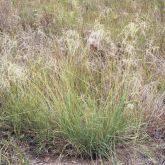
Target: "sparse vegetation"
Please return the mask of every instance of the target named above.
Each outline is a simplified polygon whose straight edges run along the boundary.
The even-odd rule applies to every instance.
[[[1,148],[0,153],[0,164],[5,161],[8,164],[29,164],[21,150],[16,142],[29,144],[33,151],[33,155],[42,155],[49,153],[58,155],[63,154],[65,155],[96,159],[97,158],[108,159],[114,164],[118,164],[120,160],[118,150],[119,146],[135,146],[137,152],[139,147],[149,143],[154,144],[155,140],[164,143],[164,127],[165,93],[165,45],[164,41],[165,35],[165,24],[164,20],[165,4],[164,0],[153,0],[149,1],[135,0],[136,1],[128,0],[119,1],[111,0],[63,0],[59,1],[53,0],[42,0],[38,1],[26,0],[0,0],[0,64],[0,139],[3,139],[0,144]],[[149,159],[153,164],[157,161],[154,157]],[[15,155],[15,159],[10,155],[11,151]],[[8,134],[6,139],[4,132]],[[17,148],[16,152],[12,149]]]

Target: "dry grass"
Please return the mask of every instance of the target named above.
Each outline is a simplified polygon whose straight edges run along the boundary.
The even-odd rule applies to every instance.
[[[48,1],[44,0],[38,1],[21,1],[17,0],[9,1],[0,1],[0,65],[0,94],[1,112],[0,122],[8,126],[20,140],[29,142],[29,137],[35,147],[35,153],[53,152],[58,154],[63,153],[70,155],[84,155],[90,157],[104,157],[108,158],[114,154],[116,146],[119,144],[127,145],[132,144],[136,145],[145,143],[146,139],[153,133],[153,129],[159,129],[164,130],[164,126],[163,122],[164,118],[165,100],[164,94],[165,88],[165,51],[164,40],[165,36],[164,7],[165,3],[161,0],[144,1],[138,0],[137,1],[125,0],[121,2],[111,0],[109,1],[104,0],[82,1],[74,0],[57,2],[52,0]],[[157,128],[154,127],[155,123],[157,123]]]

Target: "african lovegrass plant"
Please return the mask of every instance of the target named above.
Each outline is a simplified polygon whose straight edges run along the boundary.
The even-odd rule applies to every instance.
[[[52,136],[57,137],[63,137],[63,146],[69,144],[74,148],[81,153],[84,153],[88,155],[107,156],[117,142],[118,143],[122,134],[130,128],[130,134],[134,133],[136,127],[141,123],[132,116],[137,112],[130,114],[126,110],[128,97],[127,92],[127,86],[122,77],[114,81],[116,82],[110,82],[111,86],[107,87],[105,83],[105,72],[109,71],[112,75],[113,71],[108,69],[95,71],[89,66],[82,63],[77,63],[75,56],[70,59],[64,59],[63,64],[58,70],[52,72],[51,68],[44,68],[44,62],[32,64],[29,68],[26,82],[21,83],[15,82],[10,82],[11,87],[9,92],[5,94],[5,100],[8,100],[4,105],[3,110],[6,117],[4,119],[8,124],[12,126],[16,134],[19,136],[24,133],[26,138],[26,132],[31,132],[35,134],[39,134],[35,140],[39,142],[39,139],[45,140],[51,138]],[[130,126],[131,123],[132,129]]]

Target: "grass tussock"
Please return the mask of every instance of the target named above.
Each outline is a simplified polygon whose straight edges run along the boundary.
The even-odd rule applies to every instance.
[[[92,158],[97,157],[105,157],[107,158],[115,153],[115,149],[118,144],[136,144],[145,142],[147,136],[147,128],[153,125],[154,121],[158,121],[164,117],[165,65],[165,56],[164,37],[165,33],[164,24],[164,2],[160,0],[158,1],[134,1],[126,0],[122,2],[101,0],[99,1],[80,1],[76,0],[70,1],[37,1],[39,2],[14,0],[0,2],[0,59],[0,122],[2,126],[7,125],[11,131],[18,139],[29,142],[33,147],[36,153],[52,152],[57,154],[64,153],[70,155],[84,155]],[[160,127],[164,127],[159,121]]]

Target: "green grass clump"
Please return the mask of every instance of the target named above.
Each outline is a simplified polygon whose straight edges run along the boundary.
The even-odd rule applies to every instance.
[[[114,84],[115,86],[109,89],[107,96],[102,96],[96,91],[105,92],[100,87],[102,84],[101,79],[93,77],[94,75],[90,69],[83,66],[78,66],[72,61],[63,66],[58,73],[53,73],[51,74],[49,70],[43,68],[41,64],[32,67],[29,72],[30,77],[26,83],[21,85],[16,83],[11,84],[10,92],[4,96],[6,101],[3,106],[3,110],[4,121],[14,128],[13,129],[19,138],[23,133],[25,140],[30,132],[38,135],[34,138],[34,142],[43,149],[48,142],[49,147],[53,145],[53,141],[47,142],[47,140],[63,138],[61,149],[66,146],[70,145],[77,153],[87,155],[108,156],[108,155],[115,145],[121,141],[122,134],[129,130],[130,134],[134,134],[136,131],[136,127],[141,123],[133,118],[128,120],[129,115],[125,110],[127,97],[124,92],[118,93],[116,99],[113,95],[117,92],[115,88],[118,84]],[[92,82],[95,86],[90,86]]]

